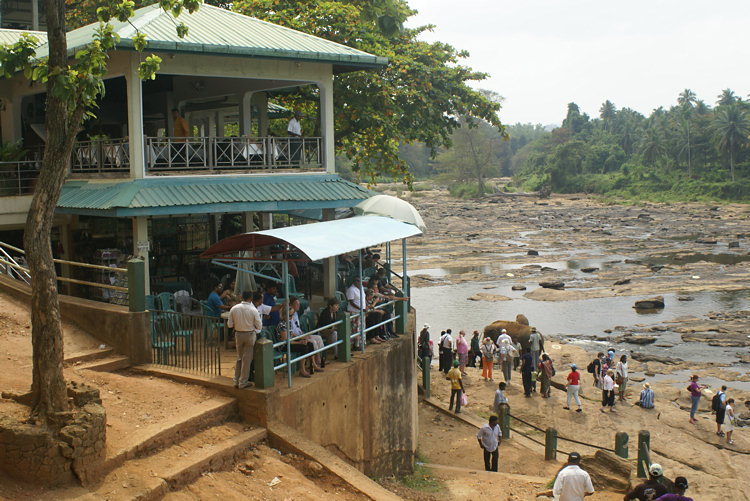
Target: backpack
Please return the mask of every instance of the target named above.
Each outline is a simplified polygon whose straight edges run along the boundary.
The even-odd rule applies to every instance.
[[[587,372],[591,374],[595,374],[595,361],[592,360],[588,365],[587,368]]]
[[[712,411],[716,412],[720,412],[722,407],[721,406],[721,398],[722,392],[720,391],[713,396],[711,405]]]

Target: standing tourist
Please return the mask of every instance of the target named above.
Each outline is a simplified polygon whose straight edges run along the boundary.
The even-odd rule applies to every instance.
[[[684,477],[677,477],[674,482],[676,493],[668,493],[661,496],[656,501],[693,501],[693,498],[684,496],[684,494],[688,487],[688,480]]]
[[[539,374],[541,382],[541,394],[542,398],[549,398],[551,391],[551,379],[555,373],[552,362],[548,354],[542,354],[542,359],[539,365]]]
[[[537,368],[539,364],[541,351],[543,350],[543,342],[541,336],[535,327],[531,327],[531,333],[529,339],[529,344],[531,349],[531,353],[533,361],[533,367]]]
[[[687,388],[691,395],[691,405],[689,423],[694,424],[697,422],[695,416],[700,400],[702,393],[702,389],[698,382],[698,375],[693,374],[691,378],[689,386]]]
[[[619,400],[621,402],[625,401],[625,391],[627,386],[628,378],[627,357],[626,355],[622,355],[619,362],[617,363],[615,373],[616,371],[616,379],[615,381],[618,386]]]
[[[243,389],[250,386],[248,381],[253,357],[253,350],[257,334],[262,330],[262,323],[260,314],[251,301],[254,297],[252,292],[246,290],[242,295],[242,301],[231,308],[229,312],[228,327],[235,329],[235,344],[237,355],[233,382],[235,388]]]
[[[513,365],[513,353],[514,349],[508,341],[504,340],[499,346],[499,354],[501,365],[502,370],[505,382],[510,384],[511,380],[512,371]]]
[[[726,443],[730,445],[734,443],[732,436],[734,428],[735,419],[734,404],[734,400],[735,399],[731,398],[726,401],[725,416],[725,421]]]
[[[500,408],[505,407],[509,408],[509,402],[507,398],[504,394],[506,387],[506,383],[500,382],[496,391],[493,403],[493,412],[498,415],[500,414]]]
[[[484,424],[477,433],[477,437],[479,445],[483,450],[484,462],[486,471],[498,472],[498,468],[499,446],[502,439],[502,432],[498,423],[498,417],[495,415],[490,415],[488,424]]]
[[[447,329],[442,335],[440,339],[440,354],[442,370],[447,374],[451,369],[453,358],[453,339],[451,333],[451,329]]]
[[[492,380],[492,374],[495,352],[495,346],[490,337],[485,337],[481,346],[480,349],[482,361],[482,369],[483,367],[482,376],[485,381]]]
[[[477,357],[481,357],[480,348],[479,330],[474,330],[470,343],[469,359],[468,366],[476,368],[476,361]]]
[[[177,108],[172,108],[173,126],[173,137],[178,138],[182,138],[183,143],[190,134],[188,125],[186,121],[182,116]]]
[[[593,368],[594,386],[597,388],[602,389],[602,379],[606,372],[607,371],[603,371],[604,361],[605,357],[603,352],[598,352],[596,359],[592,363]]]
[[[361,284],[359,276],[355,276],[351,285],[346,292],[346,297],[348,302],[347,306],[347,310],[352,316],[357,315],[357,317],[352,319],[352,331],[357,333],[360,329],[360,322],[365,320],[359,317],[360,311],[361,309],[362,315],[366,314],[365,292]],[[355,338],[359,342],[364,343],[364,339]]]
[[[725,418],[726,402],[726,394],[727,386],[723,385],[717,393],[712,400],[712,410],[716,411],[717,436],[723,436],[725,435],[721,428],[724,423]]]
[[[614,373],[612,369],[607,369],[604,377],[602,381],[602,406],[601,411],[605,412],[606,407],[610,407],[610,412],[614,412],[615,393],[614,388],[615,384],[613,379]]]
[[[530,347],[527,347],[522,357],[521,369],[524,392],[525,397],[530,398],[532,389],[532,372],[534,368],[533,359]]]
[[[567,391],[567,402],[565,408],[563,409],[570,410],[571,398],[575,401],[578,407],[577,412],[582,412],[581,403],[579,396],[580,373],[577,370],[576,364],[571,364],[570,366],[571,370],[567,377],[567,383],[566,387]]]
[[[293,117],[289,121],[287,131],[289,138],[289,160],[291,164],[299,164],[300,162],[302,143],[300,138],[302,137],[301,119],[303,116],[302,111],[296,110]]]
[[[429,370],[430,368],[432,353],[432,349],[430,345],[430,337],[429,330],[430,326],[426,323],[425,323],[420,333],[418,343],[418,355],[421,360],[423,370]]]
[[[644,384],[640,394],[639,401],[635,405],[639,406],[644,409],[650,409],[654,408],[654,393],[652,389],[650,384],[647,382]]]
[[[555,480],[553,488],[554,501],[582,501],[584,497],[594,494],[594,488],[588,473],[579,467],[581,456],[576,451],[569,454],[567,465],[558,474]]]
[[[453,363],[453,368],[447,373],[446,379],[451,380],[451,395],[450,399],[449,410],[453,410],[454,406],[454,397],[455,399],[455,412],[456,414],[460,413],[462,396],[465,390],[464,389],[462,381],[461,373],[459,369],[459,363],[456,359]]]
[[[457,338],[456,343],[456,349],[458,357],[460,373],[464,376],[468,375],[465,370],[468,363],[469,344],[465,339],[465,331],[461,330]]]

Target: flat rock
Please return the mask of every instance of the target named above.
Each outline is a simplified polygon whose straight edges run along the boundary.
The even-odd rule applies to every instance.
[[[522,291],[527,289],[526,286],[522,285],[513,285],[511,288],[511,290],[518,291]]]
[[[740,246],[738,241],[728,242],[728,248],[739,248]]]
[[[468,297],[467,299],[473,301],[508,301],[512,299],[506,296],[480,292]]]
[[[530,256],[538,256],[539,254],[539,252],[535,250],[528,250],[527,255]]]
[[[634,307],[634,308],[643,310],[656,309],[663,309],[665,305],[663,296],[654,296],[654,297],[636,301]]]
[[[614,285],[622,285],[629,284],[631,281],[631,279],[623,279],[614,282]]]
[[[717,244],[717,239],[710,237],[702,237],[697,239],[696,238],[696,243],[705,244],[711,244],[709,245]]]
[[[592,273],[599,270],[599,268],[597,267],[585,267],[587,268],[582,268],[581,271],[587,273]]]
[[[655,362],[673,365],[679,364],[680,360],[675,358],[660,356],[649,353],[641,353],[631,352],[631,358],[640,362]]]
[[[658,339],[654,336],[636,335],[632,336],[624,336],[622,339],[623,342],[631,344],[645,345],[654,343]]]
[[[560,281],[546,281],[542,282],[539,282],[539,286],[550,289],[563,290],[565,285],[564,282]]]

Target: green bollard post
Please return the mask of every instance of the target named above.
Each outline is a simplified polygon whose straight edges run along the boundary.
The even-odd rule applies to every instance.
[[[650,433],[645,430],[640,430],[638,436],[638,444],[637,477],[640,478],[647,478],[648,474],[647,472],[650,465]]]
[[[135,258],[128,261],[127,265],[128,275],[128,299],[130,312],[142,312],[146,310],[145,305],[145,265],[143,260]]]
[[[615,454],[620,457],[626,459],[628,458],[628,445],[629,437],[626,432],[618,432],[615,436]]]
[[[508,406],[500,406],[499,411],[498,417],[503,439],[509,439],[511,435],[510,434],[510,411]]]
[[[274,376],[273,343],[271,340],[263,338],[256,341],[254,346],[253,359],[255,363],[255,376],[254,383],[256,388],[261,389],[273,387],[274,383]]]
[[[422,379],[424,394],[424,398],[431,398],[430,382],[430,378],[431,374],[430,365],[431,357],[424,357],[421,359],[422,367]]]
[[[343,320],[338,331],[338,340],[344,341],[338,346],[338,354],[337,352],[338,361],[345,362],[351,361],[351,334],[352,334],[350,313],[338,311],[337,320]]]
[[[556,429],[552,428],[547,428],[545,435],[545,460],[556,460],[557,442],[557,433]]]
[[[405,301],[397,301],[394,306],[395,306],[395,312],[398,317],[395,322],[395,329],[397,334],[405,334],[406,332],[408,309],[408,303]]]

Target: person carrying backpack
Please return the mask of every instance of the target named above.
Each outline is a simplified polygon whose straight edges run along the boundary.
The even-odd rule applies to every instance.
[[[726,394],[727,386],[723,385],[720,390],[716,393],[712,399],[712,410],[716,415],[717,432],[716,433],[717,435],[722,437],[726,434],[721,430],[725,420],[726,400]]]
[[[587,367],[587,372],[593,375],[594,383],[594,387],[601,389],[602,387],[602,369],[603,365],[604,353],[599,351],[596,358],[589,363]]]

